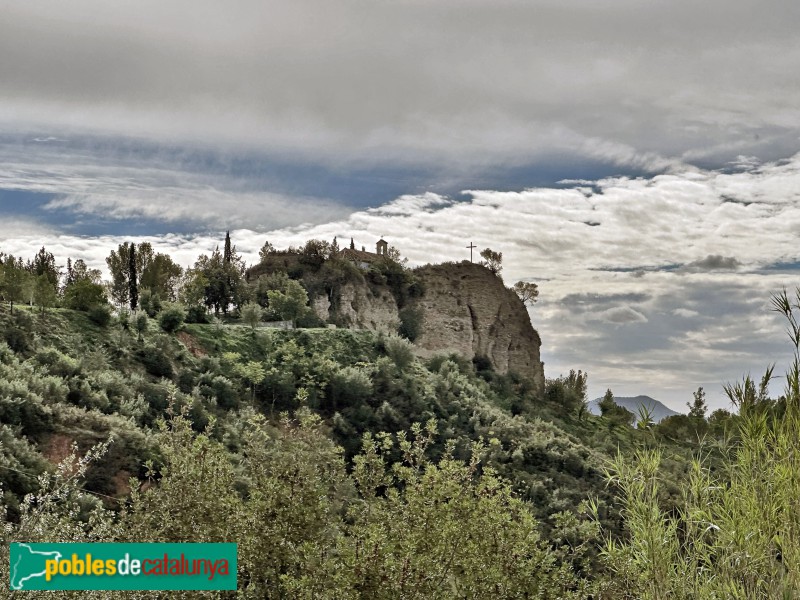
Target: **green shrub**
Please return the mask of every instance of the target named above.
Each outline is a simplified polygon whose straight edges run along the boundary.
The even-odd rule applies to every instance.
[[[3,333],[3,337],[8,347],[16,353],[26,353],[31,349],[33,342],[33,338],[29,333],[17,326],[7,326]]]
[[[369,373],[362,368],[347,366],[335,372],[330,378],[329,387],[330,410],[334,411],[346,406],[366,401],[374,391]]]
[[[149,317],[154,318],[162,309],[162,302],[160,296],[149,289],[142,289],[139,296],[139,309],[147,313]]]
[[[112,316],[110,307],[106,305],[96,305],[89,308],[87,312],[90,320],[97,325],[104,328],[110,324]]]
[[[171,379],[173,376],[173,367],[167,355],[160,348],[149,345],[138,350],[137,355],[140,361],[148,373],[156,377]]]
[[[386,355],[394,362],[398,369],[404,370],[410,366],[414,359],[412,347],[409,341],[394,335],[388,335],[385,340]]]
[[[169,304],[164,308],[159,316],[159,325],[166,333],[172,333],[178,330],[183,325],[186,315],[186,313],[182,306],[175,304]]]
[[[414,343],[422,332],[423,320],[423,314],[421,310],[414,307],[408,306],[399,311],[400,324],[397,332],[403,337]]]
[[[208,313],[205,307],[197,305],[188,306],[186,313],[185,323],[190,323],[205,324],[209,322],[209,318]]]

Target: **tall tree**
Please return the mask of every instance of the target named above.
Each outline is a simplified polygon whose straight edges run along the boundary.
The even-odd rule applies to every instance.
[[[693,393],[693,402],[686,404],[689,409],[688,416],[692,418],[705,419],[707,408],[705,397],[705,393],[703,387],[698,387],[697,391]]]
[[[170,256],[161,253],[157,253],[146,263],[140,271],[140,278],[139,282],[140,288],[145,288],[150,289],[153,294],[166,301],[175,301],[178,283],[183,273],[182,267],[175,263]]]
[[[138,304],[138,286],[137,275],[136,252],[136,245],[131,242],[129,254],[128,274],[129,290],[129,303],[131,311],[136,310]]]
[[[58,285],[61,273],[59,268],[56,264],[54,255],[42,247],[35,256],[29,267],[29,271],[36,277],[44,275],[54,291],[58,289]]]
[[[101,280],[101,273],[99,269],[90,269],[82,259],[77,259],[72,266],[72,283],[75,283],[79,281],[89,281],[90,283],[99,284]]]
[[[116,251],[112,250],[106,260],[111,276],[110,292],[113,301],[120,306],[129,304],[130,284],[130,261],[131,245],[126,242],[119,245]]]
[[[289,321],[296,325],[297,319],[303,316],[310,311],[308,305],[308,296],[306,291],[299,282],[293,280],[289,280],[284,291],[276,290],[271,290],[267,293],[269,301],[269,307],[272,312],[281,319]]]
[[[259,251],[260,262],[265,263],[270,254],[274,254],[275,250],[274,246],[269,241],[265,241],[264,245],[262,247]]]
[[[233,251],[231,244],[231,240],[229,231],[226,231],[224,246],[224,251],[223,258],[225,265],[230,264],[232,259]]]
[[[51,281],[46,274],[41,274],[36,277],[33,292],[33,298],[35,303],[40,307],[42,312],[56,304],[55,303],[57,298],[56,290],[53,286]]]
[[[29,286],[31,277],[29,272],[25,268],[23,261],[12,256],[7,256],[2,263],[2,276],[0,279],[0,292],[5,300],[10,303],[10,311],[12,315],[15,302],[22,302],[26,294],[26,288]]]
[[[67,260],[66,273],[64,285],[64,290],[75,281],[74,270],[72,264],[71,258],[68,257]]]

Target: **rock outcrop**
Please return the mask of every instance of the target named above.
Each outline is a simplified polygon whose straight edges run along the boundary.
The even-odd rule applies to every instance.
[[[399,325],[399,312],[397,304],[389,289],[385,286],[370,286],[366,284],[360,284],[347,283],[340,288],[337,300],[334,304],[339,322],[346,323],[349,327],[389,333],[396,333]]]
[[[495,370],[501,373],[512,371],[531,379],[541,392],[544,388],[544,374],[540,354],[541,339],[531,324],[529,315],[523,303],[513,291],[505,287],[501,279],[483,266],[465,262],[457,264],[430,265],[416,269],[415,273],[424,285],[425,295],[413,302],[425,318],[421,335],[415,342],[419,355],[425,357],[448,352],[455,352],[469,358],[480,356],[487,357]]]
[[[422,297],[409,300],[408,306],[419,311],[423,322],[420,336],[415,341],[416,353],[425,359],[438,354],[457,353],[471,360],[477,356],[487,358],[495,370],[500,373],[515,372],[531,380],[539,391],[544,390],[544,374],[539,352],[542,340],[532,326],[525,306],[514,292],[505,287],[501,279],[483,266],[465,262],[420,267],[414,271],[425,291]],[[398,305],[388,287],[361,282],[344,284],[332,298],[317,298],[311,303],[320,318],[339,323],[348,327],[390,333],[396,333],[400,320]]]

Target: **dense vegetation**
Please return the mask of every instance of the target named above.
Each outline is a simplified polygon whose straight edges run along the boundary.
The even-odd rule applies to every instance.
[[[108,285],[78,260],[61,276],[45,249],[30,262],[4,257],[0,289],[6,302],[0,311],[0,482],[2,486],[3,554],[9,541],[238,541],[242,597],[331,598],[622,598],[774,598],[797,589],[797,439],[800,369],[796,364],[785,397],[775,402],[749,378],[728,390],[741,415],[718,411],[707,419],[702,389],[690,403],[690,413],[654,425],[646,413],[638,415],[634,427],[607,393],[601,418],[586,412],[586,374],[579,371],[549,381],[541,398],[521,376],[496,374],[486,359],[443,356],[420,362],[403,336],[318,327],[283,330],[257,327],[266,312],[312,326],[308,296],[356,277],[391,283],[398,299],[420,293],[412,273],[393,260],[365,273],[340,260],[321,242],[284,254],[265,246],[259,267],[246,270],[227,239],[224,250],[202,258],[186,272],[146,247],[121,246],[108,258],[113,281]],[[800,346],[792,305],[784,294],[775,303],[793,325],[795,347]]]

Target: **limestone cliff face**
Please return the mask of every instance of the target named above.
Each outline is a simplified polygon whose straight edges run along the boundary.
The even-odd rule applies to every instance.
[[[482,355],[490,360],[495,370],[501,373],[512,371],[531,379],[541,392],[544,388],[544,374],[540,354],[541,339],[531,324],[527,309],[515,293],[504,285],[502,280],[480,265],[468,263],[432,265],[419,268],[415,272],[425,286],[425,295],[415,301],[416,307],[422,310],[424,317],[423,334],[414,342],[421,356],[426,357],[445,352],[456,352],[469,358]]]
[[[371,287],[366,284],[359,284],[347,283],[340,288],[337,300],[333,304],[338,317],[338,321],[347,323],[350,328],[365,329],[387,333],[396,333],[399,325],[399,313],[397,304],[389,289],[384,286]]]
[[[506,288],[501,279],[482,266],[465,262],[458,264],[429,265],[414,270],[425,289],[424,296],[410,301],[409,305],[421,312],[423,319],[422,333],[415,343],[417,354],[424,358],[445,353],[457,353],[469,359],[479,356],[487,357],[496,371],[502,373],[513,371],[531,380],[541,392],[544,388],[544,374],[539,352],[541,340],[531,324],[526,308],[514,292]],[[320,318],[345,324],[349,327],[389,333],[396,333],[400,321],[397,303],[388,287],[359,282],[344,284],[333,298],[316,298],[311,305]]]

